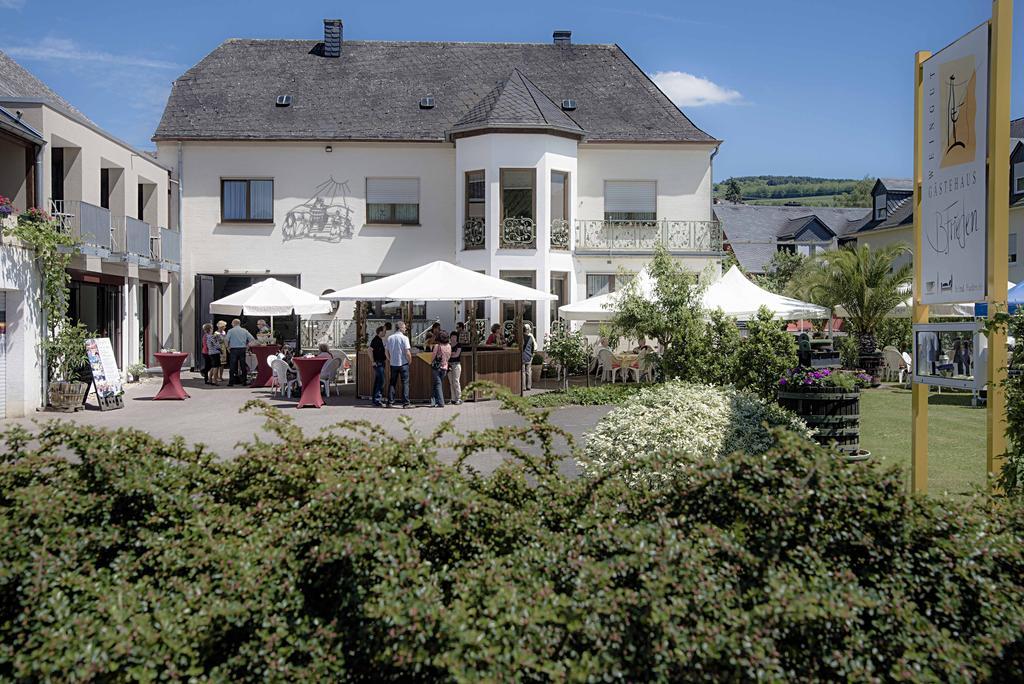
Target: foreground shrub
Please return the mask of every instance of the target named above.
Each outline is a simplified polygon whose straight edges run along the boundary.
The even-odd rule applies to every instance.
[[[121,681],[158,678],[249,682],[278,681],[755,680],[1013,680],[1024,668],[1024,514],[1006,501],[942,501],[906,497],[900,472],[848,465],[808,441],[779,433],[777,445],[759,458],[737,453],[698,462],[682,478],[668,478],[656,492],[631,489],[618,478],[569,480],[559,475],[559,433],[540,415],[524,412],[525,424],[458,436],[443,426],[436,434],[393,437],[358,422],[311,437],[303,435],[274,409],[264,409],[277,438],[247,445],[245,456],[230,461],[138,433],[52,424],[34,441],[17,428],[8,432],[0,475],[0,680]],[[500,449],[512,460],[490,477],[476,477],[462,461],[483,449]],[[440,444],[460,458],[450,467],[435,459]]]
[[[613,471],[630,483],[655,485],[684,473],[696,463],[718,458],[734,451],[741,451],[752,456],[764,454],[776,441],[768,428],[780,426],[808,435],[806,426],[791,413],[750,393],[732,389],[674,381],[646,389],[603,418],[590,435],[580,462],[582,472],[589,477],[597,477]]]

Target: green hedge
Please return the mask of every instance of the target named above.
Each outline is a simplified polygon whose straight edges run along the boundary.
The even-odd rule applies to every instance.
[[[1024,672],[1024,516],[1019,505],[982,499],[959,502],[908,498],[899,472],[847,464],[806,441],[779,433],[779,446],[757,458],[736,454],[699,464],[654,493],[631,490],[618,478],[566,479],[557,470],[566,453],[557,430],[517,402],[524,424],[458,436],[443,426],[436,434],[392,437],[365,423],[305,437],[277,410],[264,408],[276,437],[247,445],[244,456],[229,461],[134,431],[107,431],[51,422],[34,442],[21,428],[8,430],[0,475],[0,680],[113,681],[198,678],[220,681],[598,680],[1010,680]],[[490,447],[510,453],[511,461],[488,478],[474,476],[461,460]],[[440,443],[456,450],[458,463],[444,466],[435,456]]]

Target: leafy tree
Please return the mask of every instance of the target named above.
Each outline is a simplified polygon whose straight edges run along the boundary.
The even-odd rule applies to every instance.
[[[786,332],[783,323],[775,319],[770,310],[762,306],[755,317],[748,322],[748,334],[740,346],[737,358],[737,366],[735,375],[737,388],[749,390],[768,400],[776,399],[779,377],[787,370],[796,366],[798,362],[796,345],[794,337]]]
[[[862,207],[868,208],[872,206],[872,199],[871,194],[875,181],[869,177],[865,177],[859,181],[848,191],[838,196],[835,201],[836,207],[847,207],[849,208]]]
[[[567,322],[559,320],[554,323],[545,340],[544,352],[547,357],[557,362],[558,368],[563,381],[563,389],[567,391],[569,382],[569,375],[586,371],[589,358],[589,347],[582,330],[573,331]]]
[[[703,373],[702,361],[705,357],[704,346],[704,314],[702,302],[703,288],[697,274],[688,271],[675,260],[664,247],[659,245],[647,269],[654,286],[653,297],[640,291],[638,279],[632,279],[621,292],[617,311],[612,320],[613,335],[635,338],[643,337],[657,340],[662,348],[661,358],[656,360],[665,377],[700,380]]]
[[[796,296],[830,308],[843,307],[848,321],[858,336],[862,354],[869,354],[877,349],[877,333],[886,316],[907,297],[907,289],[912,279],[912,265],[905,264],[897,268],[895,262],[908,251],[905,245],[892,245],[876,249],[863,245],[855,247],[849,246],[815,256],[793,279],[789,291]]]
[[[705,323],[704,340],[705,357],[703,382],[724,386],[734,384],[739,362],[738,356],[741,340],[735,319],[725,315],[719,308],[710,312]]]
[[[741,186],[735,178],[730,178],[726,183],[725,193],[724,196],[725,200],[735,204],[742,203],[743,197]]]
[[[801,254],[782,250],[774,253],[763,274],[757,277],[756,281],[759,286],[771,292],[778,294],[785,293],[793,277],[805,264],[809,258]]]

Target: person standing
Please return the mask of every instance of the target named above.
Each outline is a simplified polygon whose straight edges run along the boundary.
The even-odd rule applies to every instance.
[[[203,335],[204,361],[205,366],[204,375],[204,380],[205,384],[219,385],[219,378],[221,354],[221,337],[215,333],[212,324],[208,323],[202,327]]]
[[[434,337],[433,356],[432,363],[433,377],[431,407],[444,408],[443,380],[449,371],[449,363],[452,350],[449,340],[449,334],[443,331],[438,331]]]
[[[522,387],[526,390],[532,390],[532,369],[531,369],[533,357],[536,350],[536,341],[532,333],[532,327],[529,323],[523,325],[522,373],[523,377],[522,382]]]
[[[410,366],[412,359],[411,343],[405,333],[406,326],[404,321],[397,321],[395,328],[395,332],[387,338],[385,345],[386,356],[390,367],[390,380],[386,407],[391,407],[394,401],[395,388],[400,378],[403,385],[403,408],[409,408],[411,404],[409,391]]]
[[[232,327],[227,333],[227,338],[229,357],[229,387],[238,384],[245,384],[248,372],[246,361],[246,353],[249,346],[254,343],[255,339],[249,331],[242,327],[240,319],[232,319]]]
[[[452,404],[457,405],[462,404],[461,395],[461,362],[462,344],[464,340],[467,341],[466,337],[465,324],[462,322],[458,322],[456,331],[452,331],[450,338],[451,354],[449,360],[448,378],[449,382]]]
[[[223,370],[228,364],[228,348],[226,336],[227,332],[227,322],[222,320],[217,322],[215,334],[218,338],[220,357],[220,362],[215,371],[214,383],[219,384],[223,379]]]
[[[374,377],[372,400],[373,405],[379,407],[383,407],[382,397],[384,386],[384,372],[387,361],[387,357],[384,344],[386,327],[382,325],[376,328],[375,334],[370,343],[370,347]]]

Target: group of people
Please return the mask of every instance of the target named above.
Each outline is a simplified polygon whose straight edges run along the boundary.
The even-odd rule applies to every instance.
[[[217,322],[216,327],[211,323],[207,323],[202,326],[201,352],[203,357],[202,376],[205,384],[220,385],[223,380],[223,368],[227,366],[229,375],[228,386],[245,385],[248,380],[248,367],[247,356],[250,346],[259,343],[272,343],[273,339],[271,329],[262,318],[257,321],[258,337],[254,337],[246,328],[242,327],[240,319],[236,318],[231,321],[231,327],[223,320]],[[293,349],[285,347],[282,358],[294,372],[295,368],[292,362]],[[327,344],[320,343],[318,356],[334,357]]]
[[[412,345],[406,333],[405,321],[397,321],[392,332],[390,323],[378,326],[370,343],[370,350],[374,371],[373,406],[390,407],[395,404],[397,384],[402,381],[402,406],[407,409],[411,404],[409,396],[409,377],[412,360]],[[431,352],[432,380],[431,407],[445,407],[444,382],[447,377],[452,404],[458,405],[462,403],[461,375],[462,371],[461,357],[464,348],[470,341],[465,322],[456,323],[456,329],[449,332],[443,330],[437,321],[424,335],[423,350]],[[522,353],[523,367],[523,387],[528,390],[532,388],[530,367],[536,348],[536,343],[530,324],[524,324],[525,335]],[[384,399],[385,367],[390,368],[390,382]],[[492,329],[492,337],[500,327],[497,323]]]

